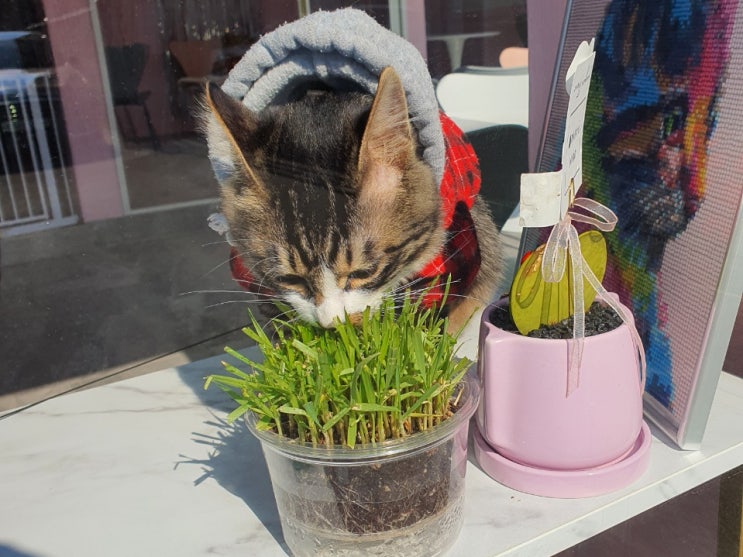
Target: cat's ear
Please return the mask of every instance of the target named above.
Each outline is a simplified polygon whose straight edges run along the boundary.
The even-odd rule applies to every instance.
[[[210,159],[218,181],[224,185],[235,182],[233,180],[247,177],[256,185],[260,184],[254,171],[246,159],[246,154],[251,152],[255,143],[254,136],[258,126],[256,116],[238,101],[225,93],[213,83],[207,83],[205,88],[201,118],[203,131],[207,139]]]
[[[359,156],[359,170],[362,175],[370,172],[382,175],[384,183],[378,185],[382,187],[393,187],[396,176],[398,182],[410,158],[415,152],[415,144],[409,119],[405,92],[397,72],[391,67],[387,67],[381,73],[377,90],[362,139]]]

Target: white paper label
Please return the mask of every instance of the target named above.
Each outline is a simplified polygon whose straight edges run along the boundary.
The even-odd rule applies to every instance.
[[[556,225],[564,216],[582,184],[582,144],[586,105],[595,55],[594,48],[594,39],[589,43],[584,41],[580,45],[568,69],[565,80],[569,98],[562,152],[562,167],[559,171],[539,174],[522,174],[521,180],[520,225],[526,227],[544,227]]]
[[[561,206],[562,171],[546,173],[530,173],[521,175],[519,225],[527,227],[545,227],[554,225],[559,221]]]
[[[582,184],[582,154],[583,132],[585,118],[586,106],[595,54],[593,49],[594,39],[590,43],[582,42],[567,72],[566,81],[566,86],[569,96],[569,100],[562,153],[563,175],[563,181],[561,191],[561,203],[560,218],[564,217],[567,210]]]

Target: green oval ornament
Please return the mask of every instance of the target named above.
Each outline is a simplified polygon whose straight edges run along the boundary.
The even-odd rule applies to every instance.
[[[567,257],[565,272],[561,280],[556,283],[549,283],[544,280],[541,269],[545,245],[541,245],[523,259],[511,287],[509,306],[512,318],[520,333],[525,335],[543,325],[553,325],[571,316],[573,312],[573,279],[569,253]],[[599,281],[603,280],[606,268],[607,258],[606,242],[601,232],[590,230],[579,235],[580,248],[584,261]],[[583,289],[584,309],[588,310],[596,295],[596,291],[584,277]]]

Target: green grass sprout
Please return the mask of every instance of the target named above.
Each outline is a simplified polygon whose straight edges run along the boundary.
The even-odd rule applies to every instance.
[[[229,395],[238,406],[227,416],[232,421],[250,411],[257,417],[257,428],[273,431],[288,438],[315,445],[353,447],[357,444],[375,443],[403,437],[432,428],[452,414],[459,384],[471,363],[468,359],[455,357],[457,338],[447,332],[447,321],[436,308],[422,308],[423,295],[414,299],[407,295],[400,306],[390,297],[375,312],[367,308],[356,326],[347,319],[327,329],[301,321],[291,314],[280,320],[272,320],[273,335],[269,336],[251,314],[251,324],[242,331],[256,343],[264,357],[262,362],[254,361],[229,348],[224,350],[236,363],[221,362],[226,373],[209,375],[205,381],[205,389],[214,383]]]

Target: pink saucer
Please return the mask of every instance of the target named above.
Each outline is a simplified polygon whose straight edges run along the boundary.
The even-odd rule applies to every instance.
[[[579,470],[555,470],[535,468],[511,461],[498,453],[486,443],[477,428],[473,428],[475,456],[482,469],[492,478],[506,486],[519,491],[535,495],[560,498],[578,498],[602,495],[625,487],[638,479],[646,470],[649,464],[652,437],[648,425],[643,421],[641,430],[634,446],[625,457],[613,463],[599,467]]]

